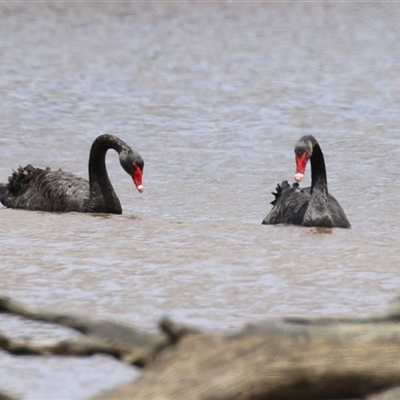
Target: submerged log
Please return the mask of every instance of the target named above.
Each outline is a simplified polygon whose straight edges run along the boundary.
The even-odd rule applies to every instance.
[[[231,334],[201,332],[190,327],[176,325],[165,319],[160,325],[162,332],[158,335],[148,335],[130,326],[109,321],[90,321],[86,318],[45,312],[0,296],[0,311],[73,328],[83,334],[78,352],[73,346],[53,343],[38,350],[38,343],[28,344],[21,352],[21,347],[4,346],[5,341],[0,339],[0,346],[17,354],[65,354],[78,355],[104,352],[124,361],[143,367],[142,378],[99,396],[95,400],[152,399],[287,399],[294,400],[367,398],[371,400],[394,399],[399,389],[390,389],[400,384],[400,302],[396,302],[387,312],[360,318],[275,318],[263,323],[249,326],[237,333]],[[88,352],[81,351],[87,346]]]

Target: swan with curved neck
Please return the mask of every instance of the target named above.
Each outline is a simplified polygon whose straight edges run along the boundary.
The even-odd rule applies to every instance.
[[[8,184],[0,184],[0,201],[5,207],[41,211],[111,213],[122,214],[122,207],[108,176],[105,160],[108,149],[115,149],[118,153],[121,166],[132,178],[137,189],[141,194],[144,189],[142,181],[144,162],[141,156],[130,148],[124,141],[112,135],[105,134],[99,136],[92,144],[89,157],[89,181],[64,171],[53,171],[48,168],[44,169],[36,168],[29,165],[14,172],[10,178]]]
[[[263,221],[262,224],[278,224],[282,223],[306,226],[351,228],[351,226],[342,208],[335,198],[329,194],[328,189],[327,177],[324,157],[320,145],[313,135],[308,135],[302,137],[296,144],[295,149],[296,171],[293,179],[297,182],[290,186],[286,180],[278,185],[275,194],[275,200],[271,203],[274,207]],[[310,161],[311,167],[311,188],[300,189],[298,183],[304,178],[305,170],[308,161]]]

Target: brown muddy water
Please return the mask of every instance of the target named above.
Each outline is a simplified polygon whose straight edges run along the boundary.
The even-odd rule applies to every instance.
[[[107,160],[110,175],[123,207],[123,215],[52,214],[0,208],[0,252],[1,293],[51,309],[101,318],[115,318],[153,332],[162,315],[209,330],[237,330],[246,323],[286,314],[362,314],[381,309],[399,294],[400,145],[400,3],[237,2],[17,3],[0,3],[0,181],[5,181],[13,169],[28,163],[41,167],[62,168],[86,178],[89,147],[97,135],[110,132],[122,138],[145,158],[144,195],[140,195],[119,165],[116,153],[109,152]],[[15,357],[0,352],[0,385],[27,400],[86,399],[138,375],[136,371],[105,356],[86,359]],[[286,226],[262,226],[276,183],[294,177],[294,143],[304,134],[316,135],[325,154],[330,191],[338,199],[352,224],[352,230],[321,230]],[[46,338],[71,336],[67,332],[1,315],[1,330],[12,335]]]

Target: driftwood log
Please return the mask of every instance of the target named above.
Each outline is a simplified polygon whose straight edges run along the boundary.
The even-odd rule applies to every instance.
[[[161,321],[159,334],[149,335],[131,326],[110,321],[91,321],[84,317],[49,312],[0,296],[0,312],[13,314],[34,320],[55,324],[74,329],[82,334],[78,339],[55,341],[37,341],[25,339],[12,339],[0,333],[0,347],[13,354],[63,355],[80,356],[102,353],[109,354],[121,361],[144,368],[141,378],[97,397],[96,400],[166,399],[272,399],[277,400],[348,399],[389,400],[400,399],[400,350],[400,301],[396,301],[386,312],[359,318],[280,318],[249,326],[234,334],[208,333],[192,328],[175,324],[168,320]]]

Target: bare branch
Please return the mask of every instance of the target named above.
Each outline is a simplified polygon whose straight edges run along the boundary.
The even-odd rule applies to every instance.
[[[125,385],[97,398],[97,400],[129,400],[133,398],[163,400],[182,398],[226,400],[233,399],[316,400],[332,398],[341,399],[359,398],[400,385],[400,309],[398,299],[386,312],[358,318],[351,317],[331,318],[276,318],[254,325],[250,325],[235,334],[207,334],[191,327],[174,323],[166,319],[160,322],[160,335],[149,335],[131,326],[110,321],[94,321],[78,316],[48,312],[0,296],[0,312],[8,312],[31,319],[65,326],[81,332],[82,336],[76,340],[50,341],[37,341],[25,339],[12,339],[0,334],[0,347],[14,354],[50,354],[84,356],[99,353],[109,354],[125,362],[145,367],[141,379]],[[393,391],[375,395],[371,400],[394,399]]]

